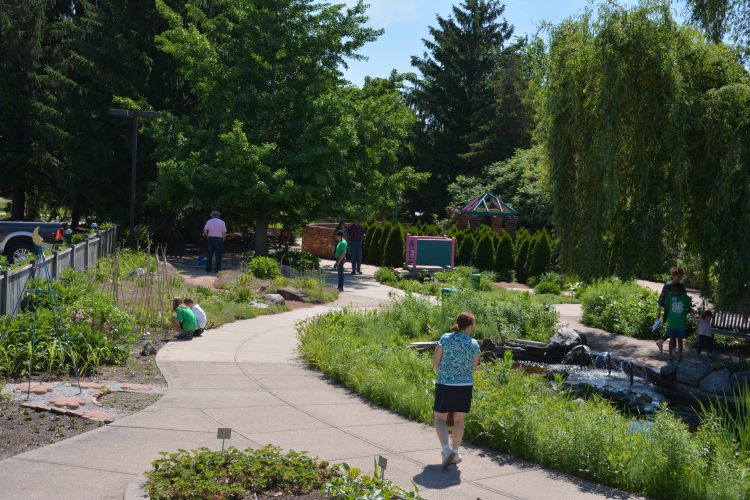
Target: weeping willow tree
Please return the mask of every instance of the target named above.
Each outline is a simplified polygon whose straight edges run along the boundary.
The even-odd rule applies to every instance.
[[[689,248],[718,276],[727,273],[748,272],[720,249],[722,244],[741,245],[742,239],[725,240],[729,235],[737,235],[731,219],[713,220],[716,213],[731,212],[749,218],[748,206],[734,199],[707,200],[704,180],[735,168],[748,175],[747,153],[748,143],[740,119],[710,113],[715,93],[727,86],[747,84],[747,75],[732,48],[709,42],[695,30],[679,25],[672,17],[668,2],[645,2],[628,10],[611,2],[551,28],[544,92],[540,113],[540,131],[549,155],[554,217],[560,238],[560,260],[565,266],[587,278],[616,274],[627,277],[653,275],[676,258],[678,248]],[[694,229],[706,219],[712,219],[708,229]],[[740,173],[731,178],[739,182]],[[733,145],[733,155],[726,149]]]

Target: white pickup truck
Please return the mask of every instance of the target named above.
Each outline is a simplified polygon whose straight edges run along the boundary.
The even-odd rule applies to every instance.
[[[61,242],[63,239],[65,222],[32,222],[0,221],[0,253],[5,255],[10,263],[26,259],[34,254],[34,245],[32,239],[32,233],[36,227],[40,227],[39,234],[46,243],[52,244]]]

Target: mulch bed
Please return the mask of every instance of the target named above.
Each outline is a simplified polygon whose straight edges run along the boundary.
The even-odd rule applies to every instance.
[[[162,394],[148,393],[140,393],[115,391],[98,397],[99,403],[104,407],[116,409],[133,413],[137,412],[150,406],[160,398]]]
[[[99,427],[104,424],[83,418],[60,415],[44,411],[38,411],[21,407],[10,398],[2,397],[0,401],[0,452],[0,459],[7,458],[26,451],[51,444]]]

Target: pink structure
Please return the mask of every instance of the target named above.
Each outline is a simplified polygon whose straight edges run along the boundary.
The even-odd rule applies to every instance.
[[[425,236],[417,236],[407,235],[406,242],[406,254],[404,262],[404,267],[408,269],[429,268],[453,268],[455,260],[455,239],[445,236],[441,237]]]

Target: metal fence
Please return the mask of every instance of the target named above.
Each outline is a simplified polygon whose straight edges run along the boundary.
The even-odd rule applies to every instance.
[[[84,241],[60,251],[56,251],[45,257],[50,274],[53,279],[57,279],[66,269],[74,269],[78,271],[84,271],[95,265],[98,260],[114,253],[116,246],[117,227],[113,227],[88,238]],[[17,269],[1,271],[0,276],[0,315],[12,314],[20,300],[23,289],[33,271],[32,266],[28,265]],[[41,277],[41,265],[37,272],[37,277]]]

